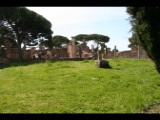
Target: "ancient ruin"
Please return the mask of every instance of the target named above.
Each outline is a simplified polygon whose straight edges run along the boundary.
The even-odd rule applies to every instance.
[[[70,43],[68,43],[65,47],[61,48],[51,49],[53,50],[47,49],[44,47],[43,46],[35,47],[22,48],[23,56],[24,60],[42,59],[45,60],[49,59],[51,60],[55,59],[60,58],[64,60],[71,60],[90,59],[97,59],[97,54],[94,50],[94,46],[92,45],[91,49],[88,47],[86,41],[84,41],[80,44],[76,45],[75,42],[74,38],[73,37],[71,41],[70,39]],[[17,48],[10,48],[10,44],[9,41],[6,40],[5,47],[1,47],[0,50],[0,63],[8,63],[18,59],[18,57]],[[133,50],[118,52],[116,52],[116,57],[131,58],[137,58],[137,55],[138,51],[134,49]],[[104,51],[103,58],[105,59],[115,57],[114,52],[109,48],[108,48]],[[140,58],[148,58],[144,50],[140,50],[139,52]]]

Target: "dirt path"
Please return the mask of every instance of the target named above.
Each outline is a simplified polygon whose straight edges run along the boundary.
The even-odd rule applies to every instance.
[[[154,113],[158,114],[156,113],[160,114],[160,104],[157,104],[153,105],[146,109],[141,112],[145,114],[150,114]]]

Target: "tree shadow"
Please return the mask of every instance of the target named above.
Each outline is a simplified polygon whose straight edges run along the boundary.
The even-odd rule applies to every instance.
[[[57,60],[46,60],[32,59],[34,60],[30,60],[19,62],[17,61],[5,64],[6,63],[0,63],[0,69],[9,68],[9,67],[13,67],[26,66],[36,64],[41,64],[46,62],[47,61],[53,63],[59,61]]]

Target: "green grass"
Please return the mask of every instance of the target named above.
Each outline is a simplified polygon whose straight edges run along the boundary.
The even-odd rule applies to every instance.
[[[146,108],[154,104],[160,103],[160,76],[157,72],[154,67],[154,63],[147,59],[143,60],[131,59],[108,59],[109,63],[112,67],[112,69],[107,69],[97,68],[95,65],[95,60],[73,61],[63,61],[53,62],[49,61],[42,63],[15,63],[11,65],[0,70],[0,113],[139,113]]]

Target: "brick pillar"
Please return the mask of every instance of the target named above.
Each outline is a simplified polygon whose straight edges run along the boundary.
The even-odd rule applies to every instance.
[[[33,58],[33,56],[35,53],[35,47],[32,47],[30,50],[30,58]]]
[[[5,40],[6,52],[6,57],[11,58],[12,56],[12,51],[10,50],[10,46],[11,46],[9,41],[7,40]]]
[[[69,55],[69,58],[75,58],[76,56],[76,49],[75,40],[73,38],[68,45],[67,47],[67,51]]]

